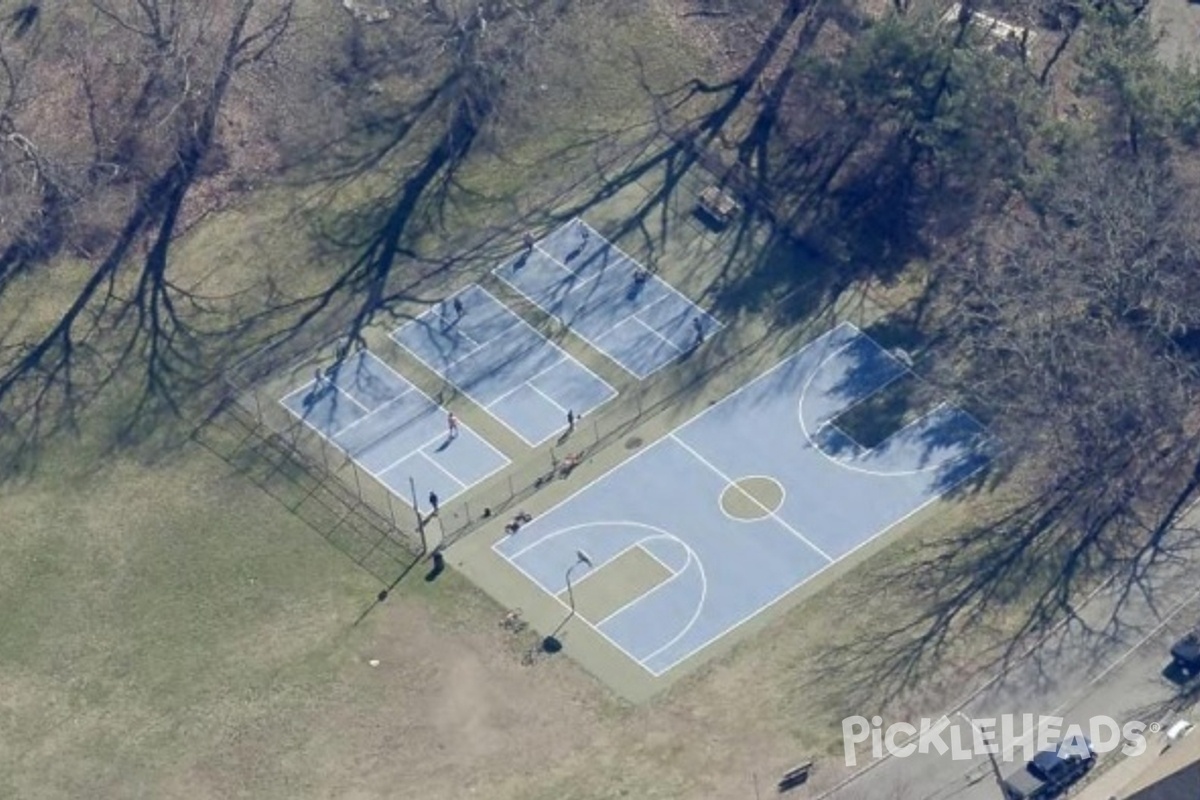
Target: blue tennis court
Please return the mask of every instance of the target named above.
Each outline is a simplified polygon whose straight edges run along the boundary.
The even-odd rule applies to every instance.
[[[660,676],[976,473],[990,458],[987,432],[966,412],[945,404],[891,433],[872,449],[859,445],[838,427],[838,416],[910,372],[902,363],[852,325],[842,324],[493,546],[495,551],[545,591],[563,601],[567,569],[576,569],[576,585],[602,581],[634,550],[662,576],[631,591],[631,580],[613,579],[610,609],[598,619],[579,613],[594,630],[654,676]],[[581,550],[592,566],[579,567]]]
[[[280,400],[284,406],[321,435],[327,438],[403,501],[411,505],[410,478],[415,483],[421,499],[433,490],[444,503],[510,464],[509,460],[463,423],[458,423],[457,436],[449,435],[447,412],[371,352],[363,350],[348,356],[340,365],[334,364],[322,369],[321,373]]]
[[[540,445],[566,429],[568,410],[577,416],[590,413],[618,395],[616,390],[540,333],[482,287],[472,284],[391,333],[392,339],[532,446]]]
[[[580,219],[574,219],[536,243],[532,251],[521,253],[493,270],[494,274],[640,380],[688,354],[721,329],[722,324],[665,281],[643,270],[642,266]]]

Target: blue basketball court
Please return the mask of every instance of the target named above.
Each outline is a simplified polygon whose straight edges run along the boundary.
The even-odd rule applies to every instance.
[[[722,328],[722,324],[665,281],[643,270],[642,266],[580,219],[574,219],[536,243],[532,251],[520,254],[493,270],[495,275],[640,380],[693,351]],[[636,280],[640,272],[645,280]]]
[[[509,460],[463,423],[458,423],[457,435],[450,436],[447,412],[371,352],[363,350],[350,355],[340,364],[332,364],[321,370],[320,375],[287,395],[280,401],[288,410],[344,452],[397,497],[411,505],[410,479],[414,482],[422,500],[433,490],[444,503],[508,465]]]
[[[540,333],[483,288],[473,284],[391,333],[393,340],[532,446],[540,445],[566,429],[568,411],[573,411],[577,417],[594,411],[617,395],[616,390]]]
[[[841,414],[909,373],[903,364],[851,324],[844,324],[823,335],[775,367],[494,545],[494,551],[566,607],[567,574],[573,569],[575,594],[593,582],[607,581],[616,595],[603,617],[580,616],[605,639],[654,676],[660,676],[976,473],[988,460],[988,437],[982,426],[964,411],[945,404],[886,437],[876,448],[863,447],[837,426]],[[633,552],[660,576],[636,590],[618,573]]]

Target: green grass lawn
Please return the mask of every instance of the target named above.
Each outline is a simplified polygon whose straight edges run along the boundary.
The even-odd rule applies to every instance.
[[[116,458],[82,480],[72,479],[81,466],[78,452],[66,441],[46,455],[38,470],[46,476],[2,491],[6,534],[0,543],[0,682],[2,693],[4,795],[13,797],[115,795],[144,783],[167,765],[188,763],[229,722],[266,703],[277,707],[304,703],[323,664],[334,657],[359,600],[370,597],[375,582],[333,552],[303,524],[256,489],[228,477],[226,465],[193,447],[152,468]],[[279,685],[286,674],[290,688]]]
[[[431,584],[419,564],[382,605],[373,602],[388,577],[359,568],[311,526],[216,455],[181,435],[189,420],[171,422],[137,447],[118,446],[121,402],[114,392],[74,430],[48,441],[32,475],[0,486],[0,798],[380,797],[463,798],[750,797],[752,773],[764,775],[834,748],[844,696],[860,675],[822,675],[813,659],[831,641],[871,635],[887,608],[866,608],[856,587],[825,579],[803,606],[754,623],[752,635],[645,707],[625,706],[566,658],[523,668],[520,655],[533,642],[498,630],[501,609],[451,569]],[[603,6],[584,8],[555,31],[556,47],[533,60],[536,77],[521,89],[522,123],[494,133],[459,177],[467,192],[447,211],[444,230],[418,232],[436,253],[452,251],[487,225],[503,228],[599,191],[592,146],[572,147],[594,135],[613,145],[648,135],[652,115],[641,77],[660,92],[699,74],[702,55],[676,35],[660,7],[611,16]],[[180,283],[219,291],[250,290],[229,313],[242,311],[269,277],[292,296],[316,290],[354,254],[317,248],[301,210],[318,190],[283,185],[206,220],[174,247],[172,271]],[[82,273],[78,266],[23,288],[19,322],[34,327],[51,319]],[[749,337],[765,344],[704,390],[720,394],[794,345],[790,330]],[[716,260],[716,237],[672,235],[666,258]],[[340,211],[387,188],[393,174],[368,175],[331,203]],[[768,309],[748,298],[731,337],[763,326]],[[912,550],[879,548],[856,559],[855,567],[916,558]],[[648,192],[632,185],[608,207],[617,218]],[[825,328],[830,310],[807,316],[808,325]],[[637,181],[656,189],[661,170]],[[920,535],[933,538],[943,529],[924,525]]]

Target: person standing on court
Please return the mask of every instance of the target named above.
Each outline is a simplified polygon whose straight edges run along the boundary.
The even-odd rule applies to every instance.
[[[573,410],[568,410],[567,414],[568,432],[573,431],[575,427],[576,417]]]
[[[435,491],[430,491],[428,498],[432,511],[432,515],[438,514],[439,506],[439,498]]]
[[[703,326],[699,317],[693,317],[692,322],[696,335],[697,343],[703,343],[705,336]]]
[[[448,412],[447,418],[448,432],[449,438],[455,438],[458,434],[458,425],[457,420],[453,412]]]
[[[530,252],[533,250],[535,243],[535,238],[532,231],[527,231],[523,237],[523,245],[526,252]]]
[[[465,314],[465,309],[463,304],[460,298],[456,297],[453,302],[453,307],[455,311],[457,317],[460,318]]]

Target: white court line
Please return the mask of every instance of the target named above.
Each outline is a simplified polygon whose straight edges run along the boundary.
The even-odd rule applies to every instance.
[[[543,392],[530,382],[525,384],[533,391],[540,395],[546,400],[557,408],[561,412],[566,412],[567,410],[552,398]]]
[[[303,415],[299,414],[283,401],[295,394],[294,390],[279,401],[289,413],[347,457],[351,459],[386,491],[411,507],[412,503],[404,494],[392,488],[381,476],[381,472],[373,471],[352,452],[332,438]],[[511,460],[502,452],[496,448],[485,438],[461,422],[459,426],[499,457],[498,466],[480,477],[469,485],[456,477],[454,478],[464,489],[444,499],[444,503],[452,500],[466,490],[487,480],[511,465]],[[444,413],[446,409],[435,402],[418,387],[412,384],[383,361],[369,351],[362,351],[365,355],[369,356],[396,378],[411,387],[404,394],[414,391],[425,399],[431,407]],[[404,456],[405,459],[417,452],[423,455],[420,450],[441,439],[439,435]]]
[[[944,399],[929,409],[929,411],[898,429],[874,447],[868,447],[864,445],[842,427],[830,419],[820,424],[814,434],[819,435],[825,428],[831,428],[851,442],[856,447],[865,454],[876,453],[894,438],[902,435],[907,431],[914,429],[921,423],[947,409],[954,413],[959,408]],[[906,475],[924,471],[929,471],[932,467],[925,467],[917,470],[886,473],[877,473],[889,475]],[[844,416],[849,409],[838,412],[837,417]],[[883,391],[882,387],[874,393]],[[947,463],[943,461],[938,464]]]
[[[673,646],[685,636],[695,625],[704,609],[707,596],[708,581],[702,562],[698,558],[694,561],[698,570],[701,584],[700,597],[692,616],[680,631],[673,637],[657,649],[645,656],[646,663],[664,651]]]
[[[320,382],[325,382],[338,393],[345,395],[345,397],[361,409],[367,415],[374,413],[344,390],[337,386],[335,382],[331,381],[327,378],[322,378]],[[286,401],[304,389],[318,383],[316,379],[311,379],[298,389],[292,391],[279,400],[280,403],[287,407]]]
[[[781,498],[778,507],[782,508],[785,504],[787,495],[786,488],[780,481],[771,475],[752,474],[743,476],[743,481],[755,478],[769,481],[780,489]],[[717,498],[717,505],[722,514],[732,522],[740,524],[750,524],[760,521],[764,517],[752,518],[738,518],[727,512],[721,504],[723,494]],[[731,484],[725,489],[734,488],[750,499],[761,508],[766,508],[763,504],[757,502],[747,491],[736,484]]]
[[[702,419],[792,361],[799,358],[802,353],[815,346],[844,326],[852,327],[845,323],[841,323],[836,327],[807,343],[794,353],[784,358],[752,380],[742,384],[732,392],[714,404],[696,413],[668,434],[644,447],[633,455],[611,467],[558,502],[549,507],[541,516],[545,516],[572,501],[581,494],[619,470],[643,457],[668,438],[676,435],[685,428]],[[506,539],[502,539],[493,545],[493,549],[503,558],[509,558],[495,546]],[[512,555],[517,558],[527,547]]]
[[[802,388],[797,403],[797,420],[802,434],[815,451],[830,463],[848,471],[880,478],[902,477],[936,471],[960,461],[969,456],[977,454],[979,450],[977,446],[958,456],[952,456],[937,462],[913,469],[885,471],[858,466],[850,460],[841,459],[825,451],[815,439],[815,432],[811,434],[804,419],[804,404],[813,382],[829,363],[855,344],[852,340],[829,355],[817,364],[809,375]],[[893,433],[876,448],[864,448],[851,437],[846,436],[864,451],[862,455],[857,456],[852,460],[859,460],[872,453],[878,452],[885,443],[904,431],[926,421],[943,408],[948,407],[957,410],[956,406],[943,402],[902,429]],[[836,412],[834,417],[840,416],[874,396],[905,376],[911,374],[898,359],[902,371],[854,402]],[[832,417],[820,425],[839,429],[832,421]]]
[[[678,353],[682,353],[684,351],[652,327],[635,315],[632,316],[633,321],[640,325],[652,334],[664,342]]]
[[[530,447],[537,447],[540,443],[531,441],[502,418],[491,412],[487,403],[460,384],[446,375],[439,369],[425,361],[422,356],[401,344],[400,346],[442,379],[451,385],[463,396],[481,408],[488,412],[491,417],[503,427]],[[484,349],[493,343],[489,342],[480,349]]]
[[[505,304],[477,283],[471,283],[464,287],[458,292],[457,296],[465,296],[469,294],[477,297],[482,295],[483,303],[495,311],[495,318],[505,320],[508,324],[482,344],[487,344],[501,339],[511,330],[519,324],[525,321]]]
[[[723,405],[763,381],[788,364],[797,361],[806,351],[817,346],[843,328],[858,330],[848,322],[842,322],[804,345],[794,352],[786,356],[758,375],[743,383],[712,406],[698,412],[692,417],[679,425],[672,433],[678,433],[687,427],[697,422],[714,409]]]
[[[962,476],[959,481],[945,487],[941,493],[929,498],[854,546],[836,559],[828,562],[768,602],[754,609],[657,671],[648,667],[588,621],[582,621],[617,650],[628,657],[657,679],[722,638],[735,633],[738,628],[782,602],[835,565],[884,536],[939,500],[982,468],[982,463],[979,468]],[[758,384],[788,364],[800,358],[807,351],[818,346],[844,328],[859,332],[855,326],[843,322],[809,342],[750,381],[742,385],[713,405],[695,414],[692,418],[677,426],[673,432],[649,445],[624,461],[612,467],[542,513],[540,517],[546,517],[603,481],[619,469],[623,469],[648,453],[668,438],[679,442],[678,432],[702,419],[743,392]],[[493,551],[510,564],[542,591],[568,610],[568,606],[538,580],[514,560],[522,554],[555,534],[551,532],[509,556],[497,548],[508,538],[504,536],[492,544]],[[657,531],[653,526],[627,521],[621,523]],[[572,528],[598,523],[589,522]]]
[[[279,401],[282,404],[286,405],[288,400],[305,390],[317,382],[315,379],[309,379],[308,381],[284,395]]]
[[[641,376],[623,363],[603,347],[575,328],[560,315],[545,306],[514,283],[510,281],[502,275],[496,274],[497,278],[503,282],[533,305],[563,325],[574,335],[613,362],[616,366],[632,376],[640,380]]]
[[[498,317],[513,317],[511,310],[476,283],[472,283],[445,298],[436,305],[429,308],[421,314],[390,332],[389,338],[433,369],[432,365],[412,348],[400,340],[400,332],[414,325],[421,325],[438,333],[446,338],[450,338],[448,331],[461,322],[464,317],[451,318],[440,310],[448,302],[452,303],[455,298],[462,298],[476,289],[487,298],[486,303],[501,312]],[[447,370],[477,352],[490,343],[500,339],[513,327],[512,323],[485,341],[477,340],[460,327],[455,330],[455,335],[463,337],[473,345],[472,349],[452,360],[445,362],[442,368]],[[436,316],[443,325],[439,328],[422,322],[427,316]]]
[[[531,381],[536,379],[557,366],[565,362],[561,357],[559,360],[539,371],[525,380],[502,393],[482,407],[490,411],[491,407],[505,399],[529,385]]]
[[[544,255],[557,266],[570,274],[577,282],[572,283],[572,291],[596,280],[601,276],[599,274],[588,277],[583,276],[567,264],[558,259],[554,254],[541,246],[535,243],[535,248]],[[502,266],[495,268],[500,269]]]
[[[663,285],[667,290],[686,302],[691,307],[710,319],[716,326],[714,334],[725,327],[724,323],[708,312],[680,290],[670,283],[660,277],[655,273],[646,270],[652,279]],[[589,229],[593,235],[597,236],[604,241],[623,258],[629,261],[641,269],[645,269],[644,265],[638,260],[634,258],[612,241],[607,239],[586,222],[580,219],[580,223]]]
[[[705,641],[698,644],[658,671],[649,670],[654,677],[660,677],[727,635],[731,635],[740,627],[787,599],[794,593],[859,550],[885,535],[944,496],[971,476],[972,472],[945,490],[942,494],[929,499],[859,543],[836,559],[827,563],[802,579],[770,601],[752,610],[740,619],[728,625]]]
[[[684,565],[678,572],[670,570],[670,577],[620,606],[595,623],[598,628],[642,602],[655,591],[659,591],[673,582],[687,571],[687,567],[695,561],[699,567],[699,557],[695,557],[693,551],[680,541],[685,548],[688,557]],[[702,591],[701,599],[694,609],[693,614],[678,636],[674,637],[664,647],[674,642],[689,629],[693,626],[703,606],[704,595]],[[661,647],[643,659],[638,659],[639,663],[648,671],[653,672],[647,664],[649,658],[664,648]],[[647,553],[640,540],[633,545]]]
[[[595,567],[591,567],[580,577],[571,582],[573,589],[577,589],[582,584],[590,577],[598,573],[605,567],[610,565],[622,556],[638,547],[638,542],[634,541],[612,555],[602,563]],[[565,585],[560,594],[567,591]]]
[[[644,380],[670,365],[671,361],[667,360],[644,373],[627,366],[603,347],[571,326],[565,319],[545,306],[499,272],[498,266],[492,273],[541,310],[567,326],[576,335],[594,349],[599,351],[624,370],[639,380]],[[647,270],[653,280],[684,301],[689,308],[708,318],[715,326],[714,330],[706,336],[706,341],[725,327],[723,323],[671,284]],[[631,257],[614,243],[603,236],[579,217],[574,217],[544,239],[551,236],[576,222],[588,228],[590,233],[613,250],[619,257],[609,266],[614,266],[621,260],[627,261],[636,268],[645,269],[641,263]],[[567,272],[578,277],[578,273],[561,261],[553,254],[539,247],[547,256]],[[598,276],[584,279],[582,283],[571,288],[568,293],[589,282],[598,278]],[[636,318],[639,312],[634,312],[619,322],[620,324],[631,318]]]
[[[414,387],[410,384],[409,388],[372,410],[367,412],[365,416],[353,421],[334,432],[330,433],[327,438],[332,440],[365,421],[371,418],[393,404],[412,393]]]
[[[386,466],[374,473],[376,475],[381,476],[389,471],[415,454],[420,454],[426,448],[438,442],[444,441],[449,438],[447,433],[441,433],[436,437],[431,438],[398,458],[395,459]],[[366,447],[358,452],[364,452],[379,442],[373,442],[370,447]],[[356,454],[351,454],[357,461],[359,460]]]
[[[348,391],[344,390],[337,385],[336,381],[330,381],[329,385],[337,392],[344,395],[349,400],[363,410],[363,412],[369,414],[371,410],[353,397]]]
[[[663,295],[634,312],[631,316],[640,318],[640,316],[655,306],[661,303],[668,298],[669,295]]]
[[[389,333],[389,338],[398,346],[408,352],[432,370],[441,376],[441,371],[433,367],[431,363],[400,339],[399,334],[404,327],[402,326]],[[467,358],[472,356],[484,348],[486,344],[480,344],[476,342],[474,347],[451,360],[446,361],[441,369],[448,370]]]
[[[457,326],[463,318],[448,316],[436,307],[431,307],[421,314],[396,328],[392,333],[396,333],[412,326],[418,326],[423,329],[433,331],[446,338],[451,338],[449,332],[453,330],[455,335],[468,340],[477,350],[481,343]],[[435,317],[440,323],[439,327],[423,321],[429,316]]]
[[[494,304],[515,321],[516,325],[505,329],[507,331],[514,327],[524,327],[544,345],[552,348],[560,355],[560,361],[569,361],[578,366],[581,370],[595,378],[598,382],[607,387],[614,397],[620,394],[617,390],[593,372],[572,355],[544,335],[522,317],[477,284],[471,284],[481,293],[488,297]],[[600,406],[594,406],[593,411]]]
[[[469,286],[439,302],[436,306],[432,306],[412,321],[414,323],[431,314],[436,315],[442,326],[434,329],[448,337],[447,331],[454,329],[456,334],[468,340],[478,348],[482,343],[478,342],[475,338],[456,326],[462,321],[463,317],[456,316],[452,318],[445,311],[447,301],[452,302],[453,298],[462,296]]]
[[[467,488],[467,484],[445,469],[435,461],[427,456],[422,450],[418,450],[411,453],[399,462],[394,463],[379,473],[381,476],[411,458],[415,455],[445,475],[461,487],[460,491],[451,496],[451,498],[460,494]]]
[[[501,466],[479,479],[476,483],[480,483],[511,464],[511,460],[501,451],[493,446],[485,437],[468,428],[478,440],[499,457],[505,463]],[[399,380],[409,383],[396,370],[369,351],[363,351],[383,368],[388,371]],[[445,407],[433,401],[431,397],[414,384],[410,383],[415,391],[427,400],[430,405],[442,412],[448,411]],[[461,421],[460,426],[466,427]]]
[[[761,509],[770,517],[829,562],[836,561],[819,547],[805,537],[792,526],[773,511],[767,508],[755,498],[747,494],[750,501]],[[723,471],[683,441],[675,433],[671,433],[666,437],[673,440],[709,469],[724,480],[727,485],[736,485],[736,482]]]
[[[569,605],[560,598],[561,591],[557,593],[553,592],[515,560],[533,548],[551,540],[583,528],[601,525],[626,525],[630,527],[644,529],[652,532],[651,536],[644,537],[638,542],[658,538],[667,538],[677,542],[688,554],[688,560],[684,568],[694,560],[699,565],[699,560],[690,546],[679,537],[650,524],[625,520],[609,520],[601,522],[588,522],[570,526],[553,531],[539,538],[510,557],[499,551],[496,547],[507,538],[504,536],[492,545],[491,549],[544,592],[569,611]],[[580,617],[583,622],[617,650],[655,677],[659,677],[663,673],[657,673],[599,628],[599,624]],[[641,600],[657,588],[674,580],[685,570],[681,570],[670,578],[626,604],[620,610],[624,610]],[[614,559],[610,558],[601,564],[595,571],[610,563]],[[688,623],[689,628],[694,623],[695,612],[692,621]],[[610,614],[605,619],[611,618],[614,614]],[[703,606],[698,603],[697,610]]]
[[[676,570],[655,554],[648,548],[644,546],[644,542],[648,540],[642,540],[637,543],[637,546],[643,550],[646,555],[658,563],[673,576],[686,567],[686,560],[684,566],[680,570]]]
[[[455,334],[470,342],[476,350],[484,344],[460,329],[455,331]],[[456,327],[457,321],[452,322],[439,315],[446,327],[446,331]]]
[[[794,353],[784,358],[753,379],[744,383],[716,403],[696,413],[690,418],[679,425],[667,435],[674,435],[702,419],[739,395],[762,381],[789,363],[799,358],[801,354],[817,345],[843,327],[853,327],[846,323],[841,323],[807,343]],[[543,515],[547,514],[572,500],[577,496],[625,465],[634,462],[652,450],[654,445],[664,441],[668,436],[664,436],[642,449],[629,458],[613,466],[560,501],[551,506]]]
[[[654,675],[651,670],[622,646],[594,624],[576,612],[574,617],[617,651],[625,656],[631,661]],[[564,611],[571,611],[570,606],[557,595],[551,592],[520,565],[512,561],[508,561],[509,564],[561,607]]]
[[[440,368],[427,361],[424,357],[401,342],[396,343],[441,378],[450,383],[463,395],[486,411],[505,428],[531,447],[538,447],[558,434],[565,426],[558,428],[539,441],[532,441],[502,418],[491,411],[491,406],[525,386],[538,391],[530,382],[565,361],[575,364],[581,371],[607,389],[610,395],[595,405],[582,409],[582,413],[592,414],[619,395],[616,389],[589,369],[576,358],[539,332],[536,328],[478,284],[471,284],[458,293],[462,294],[472,289],[484,296],[515,323],[505,328],[505,332],[521,326],[537,339],[538,347],[549,347],[558,353],[559,360],[508,390],[489,402],[484,402],[446,374],[449,367]],[[492,339],[482,345],[479,349],[492,345],[497,339]],[[467,355],[474,355],[478,350]]]
[[[934,389],[938,388],[906,364],[894,356],[891,351],[886,348],[872,336],[864,331],[853,323],[847,322],[859,335],[865,338],[881,350],[889,357],[899,362],[908,373],[915,379]],[[953,405],[957,410],[972,419],[980,429],[986,431],[987,427],[975,416],[965,409],[958,405]]]

